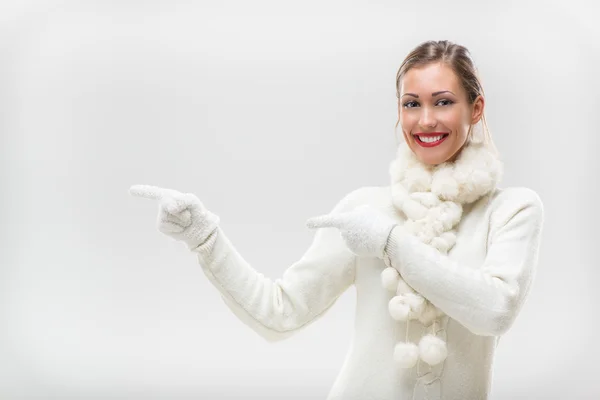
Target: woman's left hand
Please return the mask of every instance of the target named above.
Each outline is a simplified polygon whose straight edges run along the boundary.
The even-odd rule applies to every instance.
[[[398,223],[375,208],[368,205],[362,205],[349,212],[335,214],[331,214],[310,218],[307,222],[307,227],[312,229],[317,228],[334,227],[339,229],[349,249],[358,256],[375,257],[383,259],[384,255],[384,250],[389,236],[392,230]]]

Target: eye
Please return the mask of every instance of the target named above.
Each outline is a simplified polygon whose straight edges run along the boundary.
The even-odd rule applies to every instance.
[[[455,103],[451,100],[447,99],[442,99],[437,103],[442,102],[448,102],[445,104],[449,105]]]
[[[409,104],[419,104],[415,101],[409,101],[403,104],[404,108],[414,108],[413,106],[409,106]],[[450,105],[454,103],[454,101],[447,99],[441,99],[435,104],[439,104],[441,102],[447,102],[446,105]]]

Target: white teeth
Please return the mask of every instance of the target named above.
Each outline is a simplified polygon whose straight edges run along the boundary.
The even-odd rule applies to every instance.
[[[434,142],[439,140],[444,136],[442,135],[438,136],[432,137],[424,137],[418,136],[421,141],[424,142],[429,143]]]

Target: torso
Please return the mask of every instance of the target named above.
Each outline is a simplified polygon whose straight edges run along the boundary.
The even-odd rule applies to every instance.
[[[388,313],[388,302],[394,295],[381,287],[381,273],[386,266],[381,259],[359,258],[356,263],[355,280],[357,303],[353,341],[346,361],[331,390],[328,400],[369,399],[412,399],[414,389],[416,399],[486,399],[490,390],[492,364],[497,337],[476,335],[446,315],[437,329],[443,328],[448,347],[448,356],[445,362],[430,369],[424,362],[414,368],[405,370],[396,366],[393,359],[393,350],[396,343],[405,339],[406,323],[393,320]],[[497,188],[496,191],[463,208],[463,216],[457,228],[457,242],[448,254],[451,259],[469,267],[476,268],[483,264],[487,251],[490,214],[494,200],[503,190]],[[392,205],[389,186],[365,188],[365,201],[400,222],[404,222],[403,215]],[[417,341],[427,330],[420,322],[412,320],[409,326],[409,340]],[[417,380],[417,373],[423,375]]]

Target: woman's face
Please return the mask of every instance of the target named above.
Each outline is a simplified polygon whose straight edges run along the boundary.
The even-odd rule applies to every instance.
[[[448,161],[453,161],[459,153],[467,138],[469,126],[478,122],[483,113],[484,101],[482,96],[477,97],[473,105],[469,105],[466,93],[460,84],[458,78],[450,68],[442,63],[436,63],[416,68],[412,68],[402,77],[399,93],[398,110],[400,123],[406,143],[420,161],[427,164],[435,165]]]

